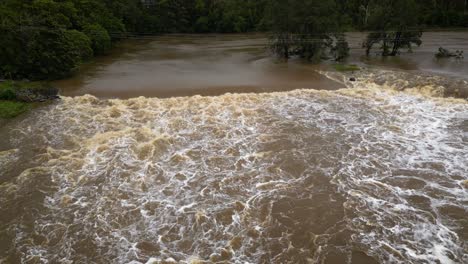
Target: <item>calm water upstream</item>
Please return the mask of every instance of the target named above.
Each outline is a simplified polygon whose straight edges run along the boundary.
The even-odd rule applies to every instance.
[[[176,35],[124,41],[115,51],[115,54],[99,59],[94,63],[85,67],[84,71],[73,78],[56,83],[61,88],[64,95],[71,96],[90,94],[101,97],[112,98],[130,98],[138,95],[164,97],[199,95],[218,95],[228,92],[266,92],[290,90],[309,86],[312,82],[320,89],[338,89],[337,85],[315,71],[320,67],[295,61],[288,63],[279,63],[270,57],[265,47],[267,40],[263,35],[210,35],[206,36]]]
[[[96,59],[96,62],[83,67],[82,71],[73,78],[57,82],[57,86],[61,88],[64,96],[73,96],[89,94],[103,98],[131,98],[136,96],[163,97],[202,95],[218,95],[228,92],[260,92],[287,91],[300,88],[308,88],[334,90],[341,87],[318,74],[316,70],[327,70],[326,66],[305,64],[293,59],[288,63],[279,63],[269,55],[265,47],[268,42],[264,35],[171,35],[169,36],[140,38],[125,41],[119,45],[111,55]],[[361,65],[382,66],[418,73],[422,71],[468,79],[468,32],[440,32],[438,33],[425,33],[422,47],[415,48],[413,53],[405,53],[400,57],[383,59],[373,58],[369,59],[363,55],[362,43],[365,38],[365,33],[348,33],[351,50],[349,62]],[[453,50],[466,50],[467,59],[458,62],[452,59],[436,60],[434,56],[440,46]]]
[[[436,37],[442,45],[455,47],[467,39],[462,33],[459,41],[434,33],[423,47],[408,56],[387,61],[364,59],[355,48],[350,61],[369,66],[361,72],[351,74],[358,82],[348,82],[350,75],[333,72],[325,66],[304,65],[294,60],[284,65],[267,58],[259,36],[176,36],[125,42],[116,54],[96,61],[74,78],[58,82],[62,89],[62,99],[0,126],[0,263],[322,263],[331,264],[404,263],[468,263],[468,115],[466,61],[434,61],[431,56]],[[224,93],[228,91],[261,93]]]

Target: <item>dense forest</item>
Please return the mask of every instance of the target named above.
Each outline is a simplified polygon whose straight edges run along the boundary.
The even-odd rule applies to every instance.
[[[352,30],[362,30],[379,31],[377,35],[369,36],[367,43],[368,50],[378,43],[387,48],[387,55],[391,55],[401,47],[410,47],[411,43],[419,43],[418,33],[407,33],[409,29],[441,27],[468,27],[468,7],[467,0],[307,0],[171,0],[1,0],[0,5],[0,78],[9,79],[26,79],[34,80],[63,78],[72,73],[82,63],[95,56],[105,54],[109,51],[115,41],[129,36],[150,35],[169,33],[232,33],[260,31],[272,32],[276,39],[272,45],[274,51],[286,57],[297,54],[309,59],[323,54],[322,49],[326,47],[331,56],[337,59],[346,55],[346,44],[342,32]],[[293,41],[304,43],[304,38],[318,39],[320,42],[310,42],[305,45],[290,45],[292,36],[301,36]],[[396,32],[386,33],[389,29]]]

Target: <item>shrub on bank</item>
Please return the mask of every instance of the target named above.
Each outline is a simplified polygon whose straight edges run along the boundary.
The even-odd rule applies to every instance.
[[[343,72],[350,72],[359,71],[360,69],[357,65],[351,64],[336,64],[332,67],[334,67],[336,71]]]
[[[93,24],[91,25],[86,25],[84,28],[84,32],[88,37],[91,41],[91,46],[93,50],[95,55],[101,55],[105,54],[110,50],[111,46],[111,38],[109,34],[105,28],[98,24]]]
[[[12,82],[7,82],[3,83],[0,83],[0,100],[15,100],[16,98],[15,92],[13,87]]]
[[[104,1],[26,1],[12,0],[10,1],[0,1],[0,79],[29,80],[53,80],[68,77],[85,61],[89,59],[95,54],[101,54],[107,51],[111,46],[111,41],[108,31],[118,35],[126,30],[120,18],[114,17]]]
[[[58,98],[58,90],[46,83],[40,82],[18,82],[8,81],[0,83],[0,118],[13,118],[27,111],[33,103],[49,101]]]
[[[0,50],[0,75],[5,78],[20,79],[26,78],[32,80],[47,80],[63,78],[71,74],[84,60],[89,59],[92,55],[91,46],[91,42],[86,35],[75,30],[67,30],[61,29],[4,27],[0,26],[0,34],[3,36],[0,39],[0,46],[5,47]]]
[[[90,60],[93,56],[93,54],[92,43],[90,39],[87,35],[82,32],[75,30],[67,30],[65,33],[65,39],[67,43],[71,46],[71,50],[76,60],[81,61],[79,62]]]

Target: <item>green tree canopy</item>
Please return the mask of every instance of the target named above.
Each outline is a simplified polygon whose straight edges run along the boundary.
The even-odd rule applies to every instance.
[[[91,42],[91,46],[93,50],[95,55],[102,55],[106,53],[111,47],[111,38],[109,34],[105,28],[99,24],[90,24],[84,26],[83,29],[84,34],[89,38]]]
[[[422,31],[416,27],[418,27],[418,6],[414,0],[382,0],[378,2],[374,2],[371,7],[368,28],[373,32],[368,35],[365,43],[364,44],[368,55],[373,47],[377,44],[381,44],[381,54],[384,56],[394,56],[398,54],[399,50],[403,48],[411,50],[413,44],[420,45],[421,41]]]
[[[282,57],[299,56],[309,60],[328,58],[340,59],[347,55],[348,47],[341,31],[353,29],[373,31],[366,40],[365,45],[369,53],[377,46],[381,46],[381,55],[397,55],[401,49],[410,49],[414,44],[419,45],[421,34],[417,27],[451,26],[468,27],[468,1],[464,0],[252,0],[67,0],[0,0],[0,78],[50,79],[68,75],[84,61],[90,58],[90,50],[95,55],[107,54],[113,42],[128,36],[151,35],[170,33],[210,33],[219,32],[226,33],[249,32],[258,30],[272,32],[271,45],[273,52]],[[75,47],[81,47],[78,55],[75,51]]]
[[[271,47],[273,52],[281,57],[287,58],[293,55],[297,55],[308,60],[315,60],[327,58],[332,56],[338,59],[345,57],[348,51],[347,45],[338,19],[339,15],[335,0],[307,0],[303,1],[297,0],[284,1],[280,0],[271,0],[267,12],[267,24],[271,31]]]

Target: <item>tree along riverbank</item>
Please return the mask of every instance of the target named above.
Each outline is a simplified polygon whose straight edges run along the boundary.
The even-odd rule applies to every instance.
[[[53,80],[68,77],[79,69],[80,65],[94,57],[107,54],[115,42],[122,38],[170,33],[217,33],[270,32],[272,36],[271,48],[274,53],[283,57],[297,55],[309,60],[328,58],[341,59],[347,55],[347,43],[342,33],[350,30],[373,31],[365,42],[368,51],[377,45],[381,46],[383,56],[397,55],[399,49],[411,48],[412,44],[420,45],[421,29],[433,27],[468,27],[467,1],[453,1],[449,0],[435,1],[429,4],[422,0],[375,1],[363,0],[350,1],[328,0],[289,0],[286,5],[284,0],[199,0],[195,1],[165,0],[142,1],[138,0],[97,0],[93,1],[73,0],[56,1],[52,0],[23,1],[19,0],[3,0],[0,4],[0,46],[5,48],[0,49],[0,78],[20,80]]]

